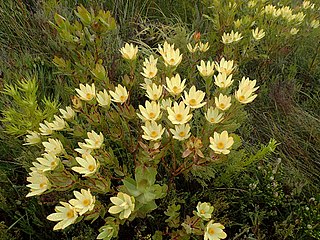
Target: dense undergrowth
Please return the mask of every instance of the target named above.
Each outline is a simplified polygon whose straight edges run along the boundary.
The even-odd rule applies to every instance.
[[[41,154],[41,147],[27,147],[22,145],[28,130],[38,130],[39,124],[45,120],[51,121],[59,109],[75,103],[72,98],[80,83],[95,82],[99,89],[107,88],[104,81],[99,81],[99,77],[92,77],[92,70],[101,64],[107,69],[103,78],[116,87],[119,83],[131,88],[130,100],[135,108],[146,100],[142,90],[130,84],[130,79],[143,84],[143,77],[138,77],[143,68],[132,70],[132,66],[123,60],[119,49],[129,42],[139,46],[138,62],[141,66],[145,56],[157,53],[158,44],[168,41],[180,49],[185,59],[178,68],[180,75],[200,85],[196,67],[201,59],[219,62],[222,57],[235,61],[237,82],[244,76],[257,80],[258,96],[253,103],[247,106],[239,127],[236,132],[241,138],[243,151],[249,156],[244,162],[230,162],[215,166],[207,176],[203,176],[195,171],[176,178],[173,189],[164,199],[157,199],[158,208],[145,218],[136,218],[129,224],[120,225],[119,239],[162,239],[188,239],[186,227],[181,227],[196,208],[199,201],[211,203],[215,222],[223,223],[229,239],[320,239],[319,195],[320,145],[320,41],[320,26],[314,28],[310,26],[313,19],[319,19],[319,4],[303,8],[302,1],[273,1],[277,9],[289,5],[296,14],[302,12],[306,15],[299,25],[289,25],[285,19],[273,19],[269,16],[260,17],[255,13],[272,1],[248,1],[255,7],[237,0],[215,1],[146,1],[141,0],[125,1],[59,1],[51,0],[42,2],[32,1],[1,1],[0,37],[1,51],[0,68],[1,72],[0,89],[2,93],[0,103],[1,114],[0,137],[0,239],[96,239],[100,227],[106,223],[102,216],[93,223],[81,221],[61,231],[52,231],[53,224],[46,219],[61,199],[68,200],[71,195],[66,192],[53,192],[32,198],[25,198],[28,192],[26,180],[31,164]],[[73,23],[80,20],[74,12],[80,4],[90,11],[97,13],[99,9],[110,10],[116,25],[97,36],[101,42],[79,46],[64,38],[58,25],[56,12]],[[244,37],[237,43],[223,44],[220,36],[232,30],[241,32]],[[200,42],[209,42],[209,51],[193,55],[188,52],[187,43],[194,45]],[[121,164],[132,157],[125,154],[116,140],[111,146]],[[265,37],[258,41],[251,38],[251,29],[257,28],[265,30]],[[167,177],[163,165],[158,171],[157,183],[164,184]],[[110,195],[96,194],[103,204],[108,204]],[[293,27],[299,29],[298,34],[290,34]],[[131,120],[132,126],[138,128],[137,120]],[[119,180],[113,180],[114,187],[121,185]],[[75,127],[79,138],[83,132]],[[195,61],[189,69],[188,61]]]

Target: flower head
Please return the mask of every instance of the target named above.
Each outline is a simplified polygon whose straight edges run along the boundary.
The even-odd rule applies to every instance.
[[[111,98],[106,89],[103,90],[105,91],[100,91],[98,92],[96,97],[97,99],[98,104],[103,107],[109,107],[111,102]]]
[[[43,156],[36,159],[39,162],[33,162],[33,165],[36,167],[37,171],[42,172],[54,170],[59,164],[60,163],[60,159],[54,154],[51,152],[47,153],[44,153]]]
[[[207,224],[206,229],[204,233],[204,240],[217,240],[224,239],[228,236],[227,235],[223,230],[225,228],[222,224],[218,223],[213,223],[213,220],[212,220]]]
[[[207,63],[206,63],[202,60],[201,59],[200,65],[197,66],[197,68],[199,72],[202,77],[209,77],[213,76],[214,72],[214,62],[207,61]]]
[[[161,124],[158,125],[155,121],[146,121],[145,124],[145,126],[142,126],[142,128],[144,131],[144,135],[142,135],[142,139],[143,138],[147,140],[156,141],[160,139],[161,139],[162,135],[163,134],[165,129],[164,128],[163,129]]]
[[[96,94],[95,90],[95,86],[93,82],[92,85],[86,84],[86,86],[85,86],[82,84],[80,84],[80,89],[75,89],[78,94],[78,97],[82,100],[86,101],[90,101],[95,98]]]
[[[121,53],[123,58],[127,60],[135,60],[137,56],[138,51],[138,47],[133,45],[132,43],[130,44],[126,43],[124,47],[123,47],[119,50]]]
[[[191,108],[195,108],[193,109],[199,108],[205,105],[207,103],[205,102],[201,103],[203,100],[205,96],[205,94],[204,92],[200,90],[196,90],[195,86],[192,86],[189,91],[189,93],[188,94],[185,90],[184,92],[184,96],[183,100],[185,104]]]
[[[210,203],[204,202],[205,203],[198,202],[197,207],[196,206],[197,211],[195,213],[198,217],[202,218],[202,219],[207,221],[211,219],[212,211],[213,213],[214,208]]]
[[[59,155],[64,152],[64,148],[60,140],[56,139],[49,138],[48,141],[49,142],[42,142],[43,146],[45,147],[45,151],[48,153],[53,153],[55,155]]]
[[[116,214],[120,213],[119,216],[120,219],[127,219],[134,210],[135,204],[135,200],[133,196],[128,196],[130,195],[120,192],[117,195],[117,197],[111,197],[110,200],[115,206],[110,207],[108,211],[108,212],[112,214]]]
[[[210,107],[205,115],[205,117],[209,123],[216,124],[222,121],[223,119],[223,113],[219,113],[219,112],[218,108],[216,108]]]
[[[84,155],[90,155],[93,149],[92,148],[88,148],[87,145],[87,144],[80,142],[78,142],[78,144],[80,148],[76,148],[75,151],[81,154],[83,158]]]
[[[215,97],[215,103],[217,108],[223,111],[226,111],[231,105],[231,97],[224,95],[220,93],[219,97]]]
[[[179,94],[184,90],[185,86],[186,79],[185,78],[182,82],[179,74],[176,74],[176,75],[170,78],[166,77],[166,82],[167,86],[164,88],[166,88],[168,92],[174,95],[178,95]]]
[[[214,76],[215,80],[214,84],[221,88],[228,88],[233,82],[232,78],[232,74],[231,73],[228,77],[225,72],[221,73],[220,73],[216,76]]]
[[[32,197],[30,196],[40,195],[48,189],[50,188],[50,183],[48,179],[43,173],[39,173],[38,171],[33,171],[28,174],[31,176],[27,177],[27,181],[31,183],[26,185],[26,186],[30,188],[30,192],[25,196],[28,197]]]
[[[235,98],[241,103],[246,104],[252,102],[257,96],[258,95],[253,93],[260,87],[255,87],[256,81],[257,80],[249,80],[249,78],[247,78],[243,77],[239,85],[239,87],[237,91],[235,93]]]
[[[192,43],[188,43],[187,45],[187,49],[188,49],[190,53],[195,53],[198,49],[198,44],[197,42],[193,48],[191,44]]]
[[[224,131],[220,134],[214,131],[214,138],[210,137],[210,144],[209,146],[215,153],[220,154],[225,154],[225,155],[230,153],[230,149],[234,142],[233,138],[228,136],[228,132],[226,131]]]
[[[150,79],[154,78],[156,75],[158,70],[156,64],[157,66],[157,60],[159,59],[155,59],[152,54],[149,58],[145,58],[145,60],[143,64],[144,65],[143,72],[140,73],[145,77],[145,78]]]
[[[315,19],[311,21],[310,26],[315,29],[319,27],[320,25],[320,21]]]
[[[160,106],[158,102],[152,101],[153,102],[146,101],[145,103],[145,107],[144,107],[141,105],[139,105],[139,107],[141,114],[137,113],[138,117],[144,121],[153,121],[157,120],[162,117],[161,116]]]
[[[208,42],[204,44],[205,43],[200,42],[199,45],[199,49],[201,52],[205,52],[209,50],[207,49],[211,48],[209,47],[209,43]]]
[[[111,91],[111,89],[109,92],[112,97],[112,101],[121,103],[122,105],[128,98],[128,93],[125,87],[124,87],[119,84],[118,85],[115,89],[115,91]]]
[[[163,88],[162,85],[157,86],[154,82],[152,85],[150,85],[146,86],[146,90],[147,92],[146,96],[151,100],[155,101],[159,99],[161,97]]]
[[[41,142],[40,134],[39,133],[34,131],[28,131],[30,130],[26,131],[30,134],[26,135],[25,141],[27,142],[22,145],[33,145]]]
[[[216,62],[215,63],[216,70],[220,73],[225,73],[227,75],[231,74],[234,69],[233,62],[233,60],[228,61],[223,58],[220,61],[220,63]]]
[[[90,190],[91,189],[85,190],[86,189],[81,189],[81,192],[77,191],[73,191],[74,195],[77,198],[69,200],[69,203],[74,206],[77,212],[78,212],[80,216],[87,212],[89,212],[93,210],[95,202],[95,197],[91,195]]]
[[[258,40],[262,39],[265,35],[265,33],[263,29],[259,30],[259,28],[255,28],[257,29],[252,30],[252,34],[254,39],[258,41]]]
[[[300,30],[296,28],[292,28],[290,31],[291,36],[292,35],[296,35],[299,31]]]
[[[44,123],[40,123],[39,126],[40,126],[39,130],[41,133],[39,134],[44,135],[51,135],[53,133],[53,129],[51,128],[50,123],[45,120],[44,119]]]
[[[178,49],[175,50],[174,48],[174,44],[171,45],[166,42],[165,42],[163,46],[163,47],[159,45],[159,46],[158,50],[162,57],[166,66],[177,67],[180,63],[182,60],[182,54],[180,54],[180,50]]]
[[[68,107],[67,105],[66,110],[62,109],[59,109],[59,110],[62,115],[62,116],[65,120],[69,120],[73,119],[75,115],[75,111],[69,106]]]
[[[55,115],[54,116],[55,120],[51,123],[49,123],[50,128],[53,130],[59,131],[64,129],[66,127],[66,123],[64,119]]]
[[[95,131],[92,130],[91,132],[87,132],[88,139],[85,139],[86,144],[82,145],[86,148],[94,149],[98,149],[101,148],[102,144],[103,144],[104,138],[103,134],[100,132],[99,136]]]
[[[88,177],[94,175],[96,172],[99,166],[99,165],[93,157],[94,156],[87,154],[89,155],[83,155],[83,157],[82,158],[78,157],[76,157],[76,161],[82,166],[80,167],[72,167],[72,170],[81,174],[83,174],[84,177]]]
[[[167,109],[169,116],[168,114],[168,119],[174,124],[184,124],[188,122],[192,118],[192,114],[189,114],[190,110],[190,107],[185,105],[182,101],[178,104],[177,102],[174,102],[174,106],[171,108],[168,107]]]
[[[53,230],[57,230],[66,228],[67,227],[75,222],[78,216],[78,215],[75,208],[68,203],[64,202],[60,202],[60,204],[63,206],[56,206],[55,209],[56,212],[51,214],[48,216],[47,217],[48,220],[58,222],[54,227]]]
[[[237,42],[243,38],[241,34],[241,33],[236,32],[235,34],[233,30],[232,29],[231,33],[224,33],[222,37],[222,42],[225,44],[230,44],[234,42]]]
[[[182,124],[180,125],[175,125],[175,129],[170,129],[170,131],[173,135],[173,138],[178,140],[181,141],[182,141],[189,138],[191,134],[190,131],[190,125],[188,124]]]

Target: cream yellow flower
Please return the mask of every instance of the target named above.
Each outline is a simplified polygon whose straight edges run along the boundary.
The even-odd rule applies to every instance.
[[[309,8],[313,9],[315,6],[315,4],[313,4],[309,1],[303,1],[302,5],[304,9],[309,9]]]
[[[185,104],[191,108],[197,109],[195,108],[200,108],[206,104],[206,102],[201,103],[203,100],[205,96],[205,94],[204,92],[200,90],[196,90],[196,88],[197,87],[193,86],[189,89],[189,93],[188,94],[185,90],[184,92],[184,96],[183,100]]]
[[[60,140],[56,139],[49,138],[48,141],[49,142],[42,142],[42,144],[45,148],[45,151],[48,153],[53,153],[55,155],[59,155],[64,152],[64,148]]]
[[[26,186],[30,188],[30,192],[25,196],[28,197],[32,197],[30,196],[40,195],[48,189],[50,188],[50,183],[47,177],[42,173],[40,173],[34,169],[33,170],[33,171],[28,174],[31,176],[27,177],[27,181],[31,183],[26,185]]]
[[[55,120],[51,123],[49,123],[50,128],[53,130],[58,131],[62,130],[66,127],[66,123],[64,119],[55,115],[54,114],[54,118]]]
[[[233,65],[233,60],[228,61],[223,58],[220,61],[220,63],[216,62],[215,63],[216,70],[220,73],[225,73],[227,75],[231,74],[235,67]]]
[[[159,99],[161,97],[163,88],[162,85],[157,86],[154,82],[152,85],[150,85],[146,86],[146,95],[150,100],[155,101]]]
[[[115,89],[115,91],[111,91],[110,89],[109,93],[112,97],[112,101],[121,103],[122,105],[128,98],[128,93],[125,87],[124,87],[119,84],[118,85]]]
[[[101,148],[102,144],[103,144],[104,138],[103,134],[100,131],[99,135],[94,131],[92,130],[91,132],[87,132],[88,139],[85,139],[86,144],[83,145],[83,147],[93,149],[97,149]]]
[[[218,223],[213,223],[213,220],[212,220],[207,224],[206,229],[204,233],[204,240],[217,240],[224,239],[228,236],[227,235],[223,230],[225,228],[222,224]]]
[[[84,214],[93,210],[94,208],[95,201],[95,197],[90,193],[90,189],[86,190],[85,189],[81,189],[81,192],[77,191],[73,191],[74,195],[77,198],[69,200],[69,202],[76,210],[79,214],[80,216]]]
[[[93,82],[92,85],[86,84],[85,86],[82,84],[78,85],[80,86],[80,89],[75,89],[78,94],[78,97],[82,100],[86,101],[90,101],[95,98],[96,94],[95,90],[95,86]]]
[[[144,121],[155,121],[162,117],[160,116],[162,115],[160,109],[160,104],[154,101],[151,102],[147,101],[145,103],[146,108],[141,105],[139,105],[139,109],[141,113],[142,114],[137,113],[138,117]]]
[[[60,113],[61,113],[63,118],[66,120],[72,120],[75,116],[75,112],[69,105],[68,107],[67,105],[66,110],[62,109],[59,109]]]
[[[225,155],[230,153],[230,150],[229,150],[232,146],[234,142],[233,138],[228,136],[228,132],[226,131],[224,131],[220,134],[214,131],[214,138],[210,137],[210,143],[209,147],[216,153],[219,154],[223,154]]]
[[[84,156],[85,155],[90,155],[93,149],[92,148],[88,148],[85,143],[78,142],[78,144],[80,148],[76,148],[75,151],[81,154],[83,158]]]
[[[174,124],[184,124],[188,122],[192,118],[192,114],[189,114],[190,110],[190,107],[185,105],[182,101],[178,104],[177,102],[174,102],[174,106],[171,108],[167,108],[168,114],[168,119]]]
[[[83,157],[82,158],[78,157],[76,157],[76,161],[82,166],[80,167],[72,167],[72,170],[81,174],[85,177],[87,177],[91,176],[95,174],[99,166],[99,162],[98,164],[92,155],[83,155]]]
[[[123,47],[119,50],[121,53],[123,58],[127,60],[135,60],[137,56],[138,51],[138,47],[133,45],[132,43],[130,44],[126,43],[124,47]]]
[[[171,108],[172,106],[172,102],[171,98],[166,98],[168,99],[162,99],[160,107],[162,108],[160,109],[167,110],[168,106],[169,107]]]
[[[199,49],[201,52],[205,52],[209,50],[207,49],[211,48],[209,47],[209,43],[208,42],[204,44],[205,43],[200,42],[199,45]]]
[[[207,61],[207,63],[206,63],[202,60],[201,59],[200,65],[197,66],[197,68],[199,72],[202,77],[209,77],[213,76],[214,72],[214,62]]]
[[[224,95],[220,93],[219,97],[215,97],[215,103],[217,108],[223,111],[226,111],[231,105],[231,97]]]
[[[178,140],[181,141],[182,141],[189,138],[191,134],[190,131],[190,125],[188,124],[182,124],[180,125],[175,125],[175,129],[170,129],[170,131],[173,135],[173,138]]]
[[[265,14],[274,15],[277,10],[276,11],[276,7],[270,4],[268,5],[266,5],[264,9]]]
[[[48,220],[58,222],[54,227],[53,230],[65,229],[67,227],[75,222],[78,216],[75,207],[72,206],[68,203],[64,202],[61,202],[59,203],[63,206],[56,206],[55,209],[55,213],[53,213],[47,216],[47,218]]]
[[[197,211],[195,213],[198,217],[202,218],[202,219],[207,221],[211,219],[212,211],[213,213],[214,208],[210,203],[204,202],[205,203],[198,202],[197,207],[196,206]]]
[[[292,35],[296,35],[299,31],[300,30],[296,28],[292,28],[290,31],[291,36]]]
[[[27,142],[22,145],[33,145],[41,142],[40,134],[39,133],[34,131],[28,131],[30,130],[26,131],[30,134],[26,135],[25,142]]]
[[[188,49],[190,53],[195,53],[198,49],[198,44],[197,42],[193,48],[191,44],[192,43],[188,43],[187,45],[187,49]]]
[[[46,153],[42,154],[43,156],[36,159],[39,162],[33,162],[33,164],[36,168],[38,172],[42,172],[54,170],[59,164],[60,163],[60,159],[54,154],[50,152],[51,153]]]
[[[166,66],[176,67],[177,66],[181,63],[182,59],[182,54],[180,54],[180,50],[178,49],[175,50],[174,48],[174,44],[171,45],[166,42],[165,42],[163,46],[163,49],[159,44],[159,46],[158,50],[162,57]]]
[[[231,44],[231,43],[240,41],[243,37],[242,37],[241,33],[235,32],[235,34],[233,30],[232,29],[231,33],[224,33],[222,37],[222,42],[225,44]]]
[[[179,94],[184,90],[185,86],[186,79],[185,78],[182,82],[179,74],[176,74],[176,75],[170,78],[166,77],[166,82],[167,86],[164,88],[166,88],[168,92],[174,95],[178,95]]]
[[[252,0],[250,0],[248,3],[248,7],[251,8],[255,7],[257,3],[256,1]]]
[[[111,197],[110,200],[115,206],[110,207],[108,211],[108,212],[112,214],[116,214],[120,213],[119,215],[119,219],[127,219],[134,210],[135,204],[135,200],[133,196],[129,196],[129,195],[125,193],[119,192],[117,195],[117,197]]]
[[[103,107],[109,107],[111,103],[111,97],[108,93],[106,89],[103,90],[105,91],[99,91],[97,94],[96,98],[99,105]]]
[[[150,79],[154,78],[156,75],[158,70],[156,64],[157,66],[157,63],[158,59],[155,59],[152,54],[149,58],[150,59],[146,58],[143,64],[144,65],[143,72],[140,73],[145,77],[145,78]]]
[[[221,88],[228,88],[233,82],[232,78],[232,74],[231,73],[228,77],[225,72],[221,73],[220,73],[216,76],[214,76],[215,80],[214,84]]]
[[[206,117],[207,121],[213,124],[216,124],[222,121],[223,120],[223,116],[224,114],[219,112],[218,108],[209,107],[209,108],[206,114],[205,115],[205,119]]]
[[[262,39],[265,35],[265,33],[263,29],[259,30],[258,26],[256,29],[252,30],[252,34],[254,39],[258,41],[258,40]]]
[[[40,123],[39,126],[40,126],[39,129],[41,135],[50,135],[54,132],[50,125],[50,123],[45,120],[44,119],[44,123]]]
[[[314,20],[311,21],[310,26],[315,29],[319,27],[320,25],[320,24],[319,20],[314,19]]]
[[[152,85],[152,82],[153,84],[152,80],[148,79],[149,78],[144,78],[144,83],[142,83],[141,82],[140,87],[145,90],[148,88],[146,87]]]
[[[260,87],[255,87],[256,83],[256,80],[249,80],[249,78],[247,78],[243,77],[239,85],[239,87],[237,91],[235,93],[235,98],[241,103],[246,104],[252,102],[257,96],[257,94],[252,94]]]
[[[144,133],[141,137],[147,140],[156,141],[160,139],[161,139],[162,135],[163,134],[165,129],[164,128],[163,129],[161,124],[158,125],[155,121],[146,121],[145,124],[145,126],[142,126],[143,131],[144,129]]]

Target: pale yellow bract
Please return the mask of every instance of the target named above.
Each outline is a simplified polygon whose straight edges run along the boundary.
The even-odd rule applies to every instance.
[[[40,195],[48,189],[50,188],[50,183],[48,179],[44,174],[39,172],[34,168],[29,168],[33,171],[28,174],[31,176],[27,177],[27,181],[31,183],[30,184],[25,185],[30,188],[30,192],[25,196],[28,197],[32,197],[30,196]]]
[[[81,192],[77,191],[73,191],[74,195],[77,198],[69,200],[69,202],[76,210],[79,214],[80,216],[84,214],[93,210],[95,205],[95,197],[91,195],[90,189],[86,190],[85,189],[81,189]]]
[[[158,124],[154,121],[146,121],[145,124],[145,126],[142,126],[143,131],[144,129],[144,133],[142,136],[145,140],[154,141],[160,140],[165,129],[164,128],[163,129],[161,124]]]
[[[123,58],[127,60],[135,60],[137,56],[138,51],[138,47],[133,45],[132,43],[130,44],[126,43],[124,47],[123,47],[119,50],[121,53]]]
[[[126,89],[126,87],[124,87],[119,84],[118,85],[115,89],[115,91],[111,91],[110,89],[109,93],[112,97],[112,101],[117,102],[122,104],[126,102],[128,98],[128,93]]]
[[[205,94],[204,92],[200,90],[196,90],[196,88],[197,87],[193,86],[189,89],[189,92],[184,91],[184,95],[183,102],[188,106],[193,109],[195,109],[203,107],[206,103],[207,102],[202,102],[205,96]]]
[[[160,104],[154,101],[148,102],[150,101],[146,101],[145,103],[145,107],[144,107],[141,105],[139,105],[139,109],[141,113],[142,114],[137,113],[138,117],[143,121],[154,121],[158,120],[161,117]]]
[[[95,86],[93,82],[92,85],[86,84],[85,86],[82,84],[78,85],[80,86],[80,89],[75,89],[78,94],[78,97],[82,100],[86,101],[90,101],[94,99],[96,95],[95,88]]]
[[[191,112],[189,115],[190,109],[190,107],[185,105],[184,102],[180,102],[179,104],[176,102],[174,102],[174,106],[171,108],[168,107],[167,109],[169,116],[168,114],[168,119],[174,124],[184,124],[190,121],[192,117],[192,116]]]
[[[99,166],[99,164],[92,155],[88,154],[89,155],[83,155],[83,157],[76,157],[76,160],[81,167],[72,167],[72,170],[81,174],[85,177],[89,177],[95,174]]]
[[[197,66],[197,68],[199,72],[202,77],[209,77],[213,76],[214,72],[214,62],[207,61],[207,63],[206,63],[202,60],[201,59],[200,65]]]
[[[209,221],[206,227],[204,234],[204,240],[217,240],[224,239],[228,236],[227,235],[223,230],[225,228],[222,224],[218,223],[213,223],[213,220],[212,220],[210,221]]]
[[[230,108],[231,104],[231,97],[226,95],[224,95],[221,93],[220,92],[219,97],[215,97],[215,104],[217,108],[223,111],[225,111]]]
[[[228,132],[226,131],[224,131],[220,134],[214,131],[214,138],[210,137],[210,143],[209,147],[217,154],[223,154],[225,155],[230,153],[230,149],[234,142],[233,138],[228,136]]]
[[[117,195],[117,197],[111,197],[110,200],[115,206],[110,207],[108,211],[108,212],[112,214],[116,214],[120,213],[119,216],[120,219],[127,219],[131,214],[134,210],[135,206],[135,200],[133,196],[129,196],[129,195],[125,193],[119,192]]]
[[[48,216],[47,215],[47,220],[59,222],[54,226],[53,230],[65,229],[67,227],[75,222],[78,217],[75,207],[72,206],[68,203],[64,202],[60,202],[60,204],[63,206],[56,206],[55,209],[56,213],[53,213]]]
[[[166,77],[166,82],[167,86],[165,86],[166,90],[173,95],[177,95],[181,93],[184,90],[185,86],[186,79],[183,79],[181,82],[181,78],[179,74],[177,73],[176,75],[170,78]]]

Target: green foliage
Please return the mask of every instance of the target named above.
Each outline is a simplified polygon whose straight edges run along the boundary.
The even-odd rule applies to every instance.
[[[58,104],[56,101],[51,101],[48,99],[44,98],[42,102],[43,110],[41,108],[38,103],[38,98],[37,93],[38,89],[37,82],[35,78],[31,79],[27,79],[20,81],[18,86],[7,84],[4,89],[4,94],[10,97],[11,102],[10,106],[3,110],[2,114],[4,115],[2,121],[5,125],[7,133],[14,135],[21,135],[26,134],[28,130],[33,130],[38,129],[39,123],[46,119],[52,119],[53,114],[57,112]]]

